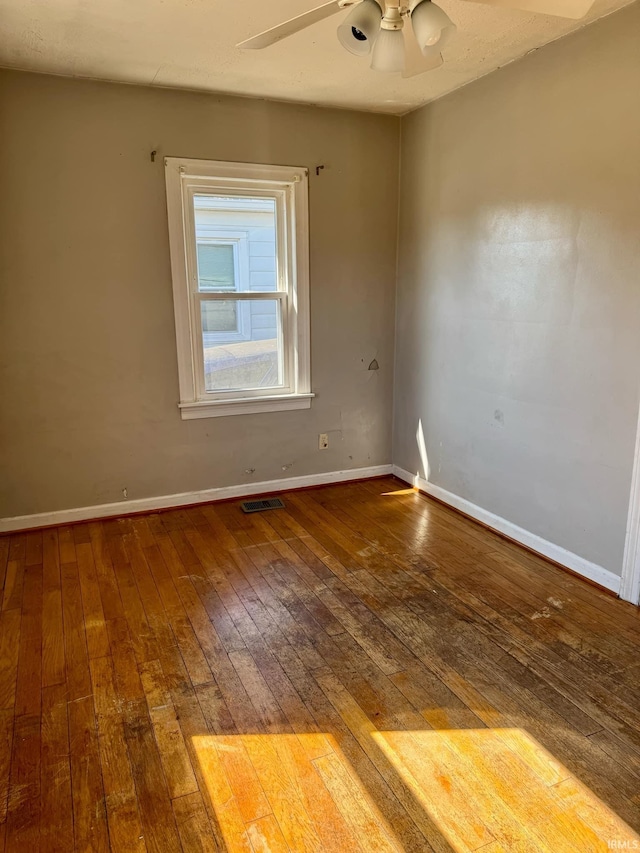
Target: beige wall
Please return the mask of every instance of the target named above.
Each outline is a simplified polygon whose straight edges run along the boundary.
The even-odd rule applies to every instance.
[[[5,72],[0,77],[0,260],[2,272],[0,303],[0,517],[118,501],[126,487],[130,499],[390,462],[391,406],[399,119],[349,112]],[[187,421],[180,419],[162,155],[298,165],[310,167],[312,383],[317,396],[310,410]],[[318,452],[319,432],[330,432],[330,449]],[[365,369],[375,356],[381,367],[376,373]],[[151,149],[159,151],[155,163],[150,162]],[[326,165],[317,178],[314,166]]]
[[[421,422],[433,483],[620,575],[637,418],[640,363],[640,4],[628,9],[532,55],[409,116],[402,124],[401,232],[398,293],[394,438],[394,462],[409,471],[425,473],[415,437]]]

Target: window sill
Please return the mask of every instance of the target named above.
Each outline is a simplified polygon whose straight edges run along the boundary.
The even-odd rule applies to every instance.
[[[311,393],[304,394],[292,394],[247,398],[236,398],[232,400],[226,400],[187,402],[179,404],[182,420],[244,414],[285,411],[310,408],[312,399],[315,395]]]

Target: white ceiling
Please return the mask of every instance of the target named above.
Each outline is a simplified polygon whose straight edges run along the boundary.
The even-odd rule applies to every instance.
[[[370,71],[367,60],[349,55],[339,44],[334,32],[345,11],[263,51],[240,51],[234,44],[319,4],[321,0],[101,0],[0,0],[0,65],[27,70],[168,87],[185,88],[403,114],[627,4],[627,0],[596,0],[588,17],[575,21],[453,0],[437,0],[458,26],[458,33],[446,48],[444,66],[409,80]]]

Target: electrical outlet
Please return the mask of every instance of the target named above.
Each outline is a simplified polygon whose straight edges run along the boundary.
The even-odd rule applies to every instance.
[[[319,434],[319,440],[318,444],[319,450],[323,450],[328,448],[329,444],[328,434]]]

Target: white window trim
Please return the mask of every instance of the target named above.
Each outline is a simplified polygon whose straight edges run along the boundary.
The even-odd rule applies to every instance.
[[[308,170],[304,168],[187,159],[167,157],[165,161],[168,216],[176,330],[181,416],[185,419],[309,408],[313,397],[310,384],[309,263],[308,204]],[[232,194],[247,191],[277,198],[278,234],[277,256],[278,290],[270,292],[245,292],[233,298],[258,299],[279,299],[283,314],[282,321],[285,386],[279,387],[210,393],[204,390],[202,356],[202,336],[194,333],[194,304],[191,276],[198,274],[195,263],[195,234],[192,199],[194,192],[220,192]],[[224,296],[216,294],[208,297],[214,299]]]

